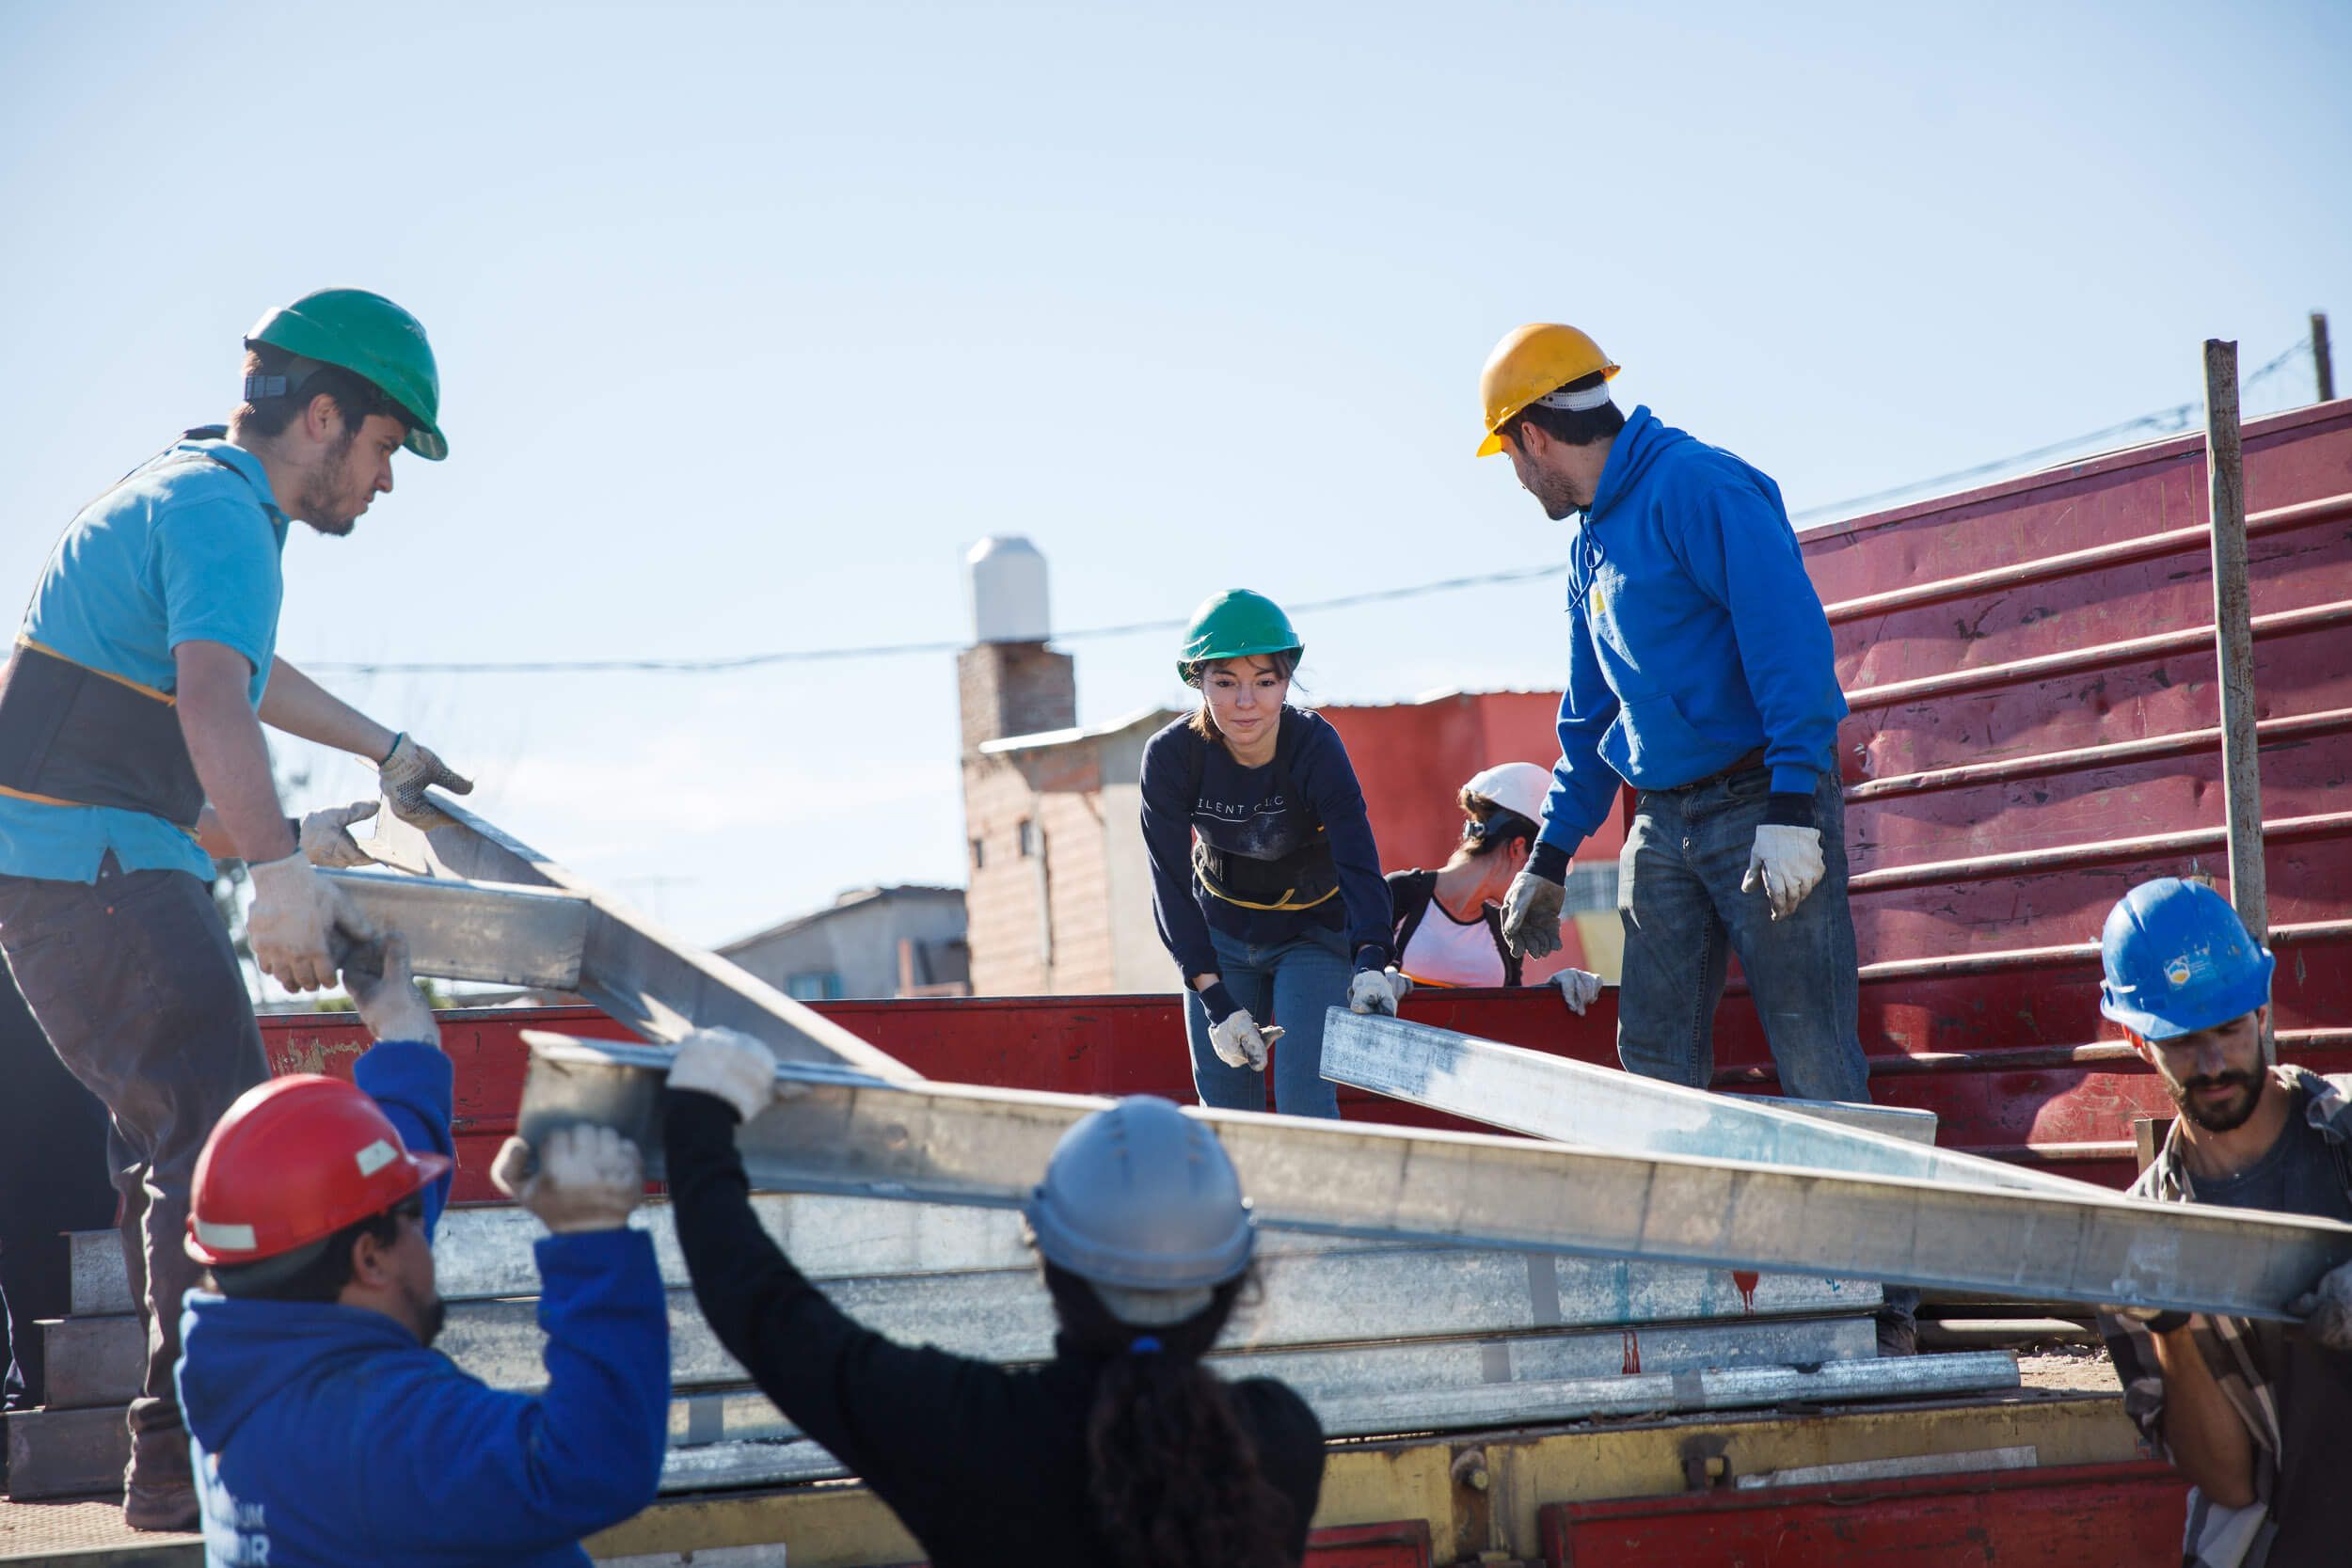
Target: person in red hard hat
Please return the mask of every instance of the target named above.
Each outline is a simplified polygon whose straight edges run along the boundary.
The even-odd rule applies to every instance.
[[[536,1397],[492,1390],[430,1348],[444,1321],[430,1243],[449,1187],[453,1071],[396,936],[384,943],[380,974],[344,974],[375,1043],[356,1063],[353,1083],[311,1074],[278,1078],[246,1091],[215,1127],[197,1164],[186,1248],[215,1287],[186,1296],[177,1385],[191,1441],[209,1564],[587,1564],[580,1538],[629,1517],[654,1499],[665,1449],[669,1391],[666,1302],[649,1238],[625,1223],[644,1194],[637,1148],[611,1129],[565,1128],[532,1149],[510,1138],[491,1175],[552,1232],[537,1244],[548,1386]]]

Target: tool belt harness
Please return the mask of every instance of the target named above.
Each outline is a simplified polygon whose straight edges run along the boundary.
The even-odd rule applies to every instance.
[[[181,729],[173,696],[113,673],[83,665],[26,637],[20,637],[0,674],[0,795],[53,805],[110,807],[150,814],[193,832],[206,798]],[[192,436],[222,434],[208,428],[188,433]],[[240,472],[217,457],[200,459]]]
[[[1196,834],[1192,857],[1195,877],[1203,890],[1221,901],[1253,911],[1302,911],[1317,908],[1340,892],[1336,867],[1323,823],[1313,822],[1310,840],[1279,858],[1260,859],[1218,848]],[[1302,799],[1290,765],[1295,745],[1294,727],[1285,722],[1280,730],[1273,768],[1273,785],[1286,802]],[[1195,772],[1190,782],[1196,799],[1201,786],[1200,753],[1196,753]]]

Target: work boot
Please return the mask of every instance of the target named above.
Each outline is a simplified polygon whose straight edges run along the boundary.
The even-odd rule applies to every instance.
[[[153,1483],[133,1483],[126,1488],[124,1517],[126,1525],[134,1530],[188,1532],[199,1528],[199,1512],[196,1488],[184,1480]]]
[[[1917,1352],[1915,1321],[1912,1313],[1881,1312],[1875,1319],[1877,1348],[1876,1354],[1881,1357],[1915,1355]]]

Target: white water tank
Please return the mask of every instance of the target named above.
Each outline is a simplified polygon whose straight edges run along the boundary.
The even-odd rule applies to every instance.
[[[1045,557],[1024,536],[989,536],[977,543],[965,556],[967,604],[974,643],[1046,641],[1051,634]]]

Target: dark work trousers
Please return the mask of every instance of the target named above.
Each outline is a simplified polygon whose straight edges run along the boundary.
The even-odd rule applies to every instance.
[[[132,1289],[147,1330],[148,1358],[141,1396],[131,1404],[132,1481],[144,1487],[185,1482],[191,1461],[174,1384],[182,1297],[203,1272],[184,1251],[192,1170],[212,1126],[240,1093],[267,1077],[261,1037],[229,935],[205,884],[184,871],[121,871],[109,853],[95,884],[0,877],[0,944],[15,981],[60,1061],[110,1112],[109,1155],[114,1183],[122,1199],[121,1232]]]

